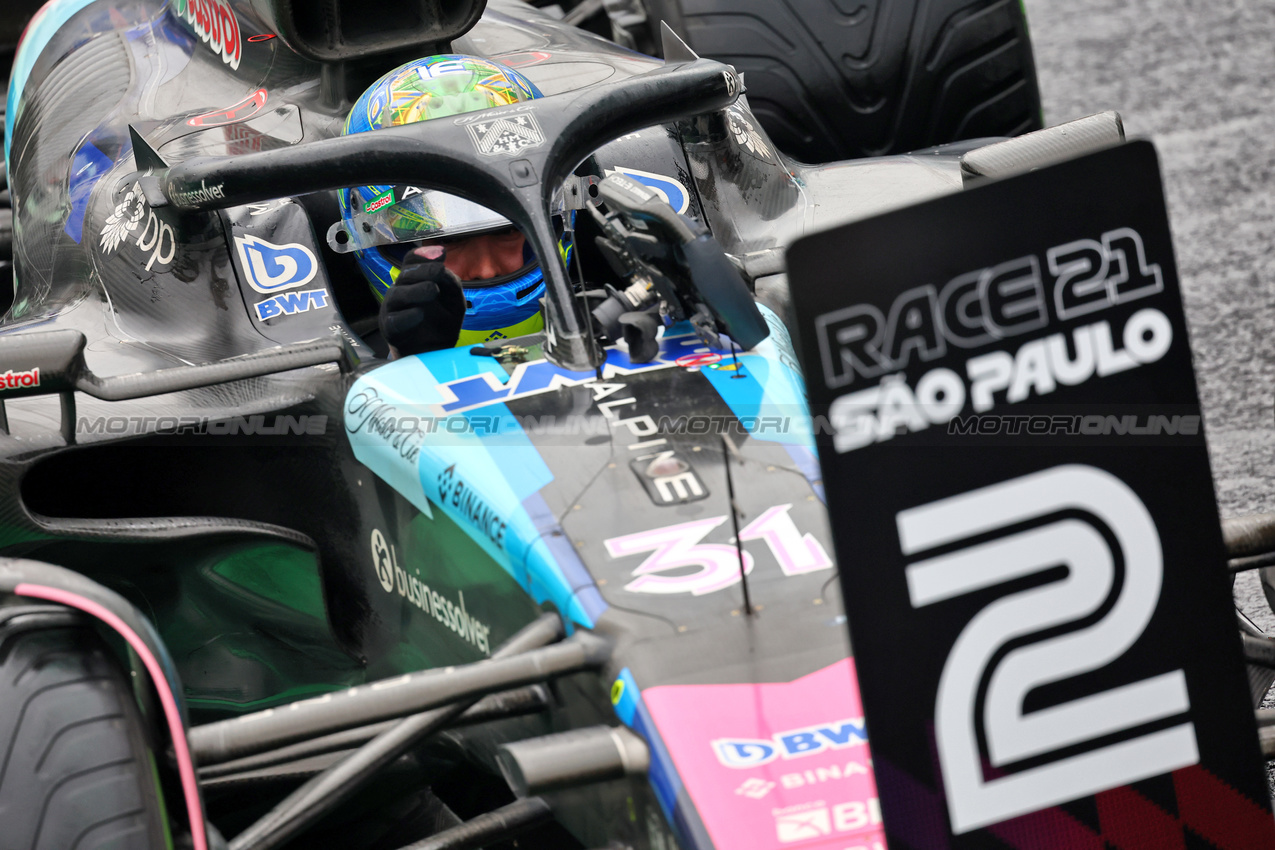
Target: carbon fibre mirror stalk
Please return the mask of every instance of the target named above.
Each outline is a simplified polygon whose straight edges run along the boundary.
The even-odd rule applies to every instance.
[[[9,399],[58,393],[61,401],[61,432],[68,445],[75,442],[75,392],[79,391],[104,401],[122,401],[209,386],[301,368],[335,362],[347,373],[359,362],[349,343],[341,339],[318,340],[277,347],[230,360],[194,366],[185,366],[103,378],[93,374],[84,361],[85,335],[75,330],[57,330],[0,337],[0,430],[8,433],[7,416],[3,403]]]

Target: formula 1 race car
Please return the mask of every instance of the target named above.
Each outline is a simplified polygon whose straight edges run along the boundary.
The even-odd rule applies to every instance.
[[[587,0],[561,19],[520,2],[292,2],[286,0],[54,0],[29,25],[10,79],[4,142],[14,217],[15,300],[0,330],[0,748],[0,823],[12,847],[448,848],[493,846],[680,848],[884,847],[804,388],[791,339],[783,249],[802,234],[949,192],[996,172],[995,139],[1040,126],[1021,8],[1009,0],[959,5],[919,27],[870,11],[857,63],[892,55],[898,67],[863,82],[858,114],[878,121],[898,90],[929,91],[870,139],[855,120],[829,122],[824,142],[874,158],[804,166],[782,154],[749,106],[745,83],[766,95],[771,123],[784,121],[774,68],[762,60],[747,79],[663,29],[662,62],[573,27],[601,7]],[[387,238],[371,204],[343,219],[335,191],[380,183],[462,195],[516,224],[542,262],[544,331],[387,361],[373,299],[352,257]],[[519,70],[545,95],[528,104],[346,136],[341,126],[358,92],[403,61],[443,51],[482,56]],[[1025,149],[1040,162],[1120,139],[1118,118],[1108,117]],[[616,38],[659,21],[607,2]],[[666,2],[665,20],[695,18]],[[576,250],[558,250],[563,226]]]

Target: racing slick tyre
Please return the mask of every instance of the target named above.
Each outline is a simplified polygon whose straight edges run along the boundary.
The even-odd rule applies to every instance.
[[[749,104],[779,148],[802,162],[819,162],[898,153],[976,137],[1016,135],[1043,127],[1039,92],[1026,19],[1020,0],[865,0],[848,4],[832,0],[645,0],[650,24],[657,33],[662,18],[700,55],[731,64],[744,74]]]
[[[103,642],[82,620],[60,608],[43,606],[38,608],[0,609],[0,820],[4,850],[154,850],[170,847],[150,755],[143,734],[140,716],[129,684]]]

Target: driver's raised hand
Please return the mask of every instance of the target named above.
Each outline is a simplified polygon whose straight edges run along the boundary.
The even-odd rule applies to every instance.
[[[444,248],[435,245],[416,248],[407,255],[394,285],[389,289],[382,302],[379,317],[380,328],[394,356],[404,356],[456,346],[465,314],[465,299],[459,280],[444,266]]]

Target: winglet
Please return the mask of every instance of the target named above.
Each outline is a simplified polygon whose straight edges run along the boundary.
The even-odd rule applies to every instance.
[[[672,64],[695,61],[700,58],[674,31],[666,21],[661,21],[662,45],[662,51],[666,63]]]
[[[135,165],[140,172],[149,169],[163,169],[169,166],[146,141],[142,135],[134,126],[130,124],[129,131],[132,143]]]

